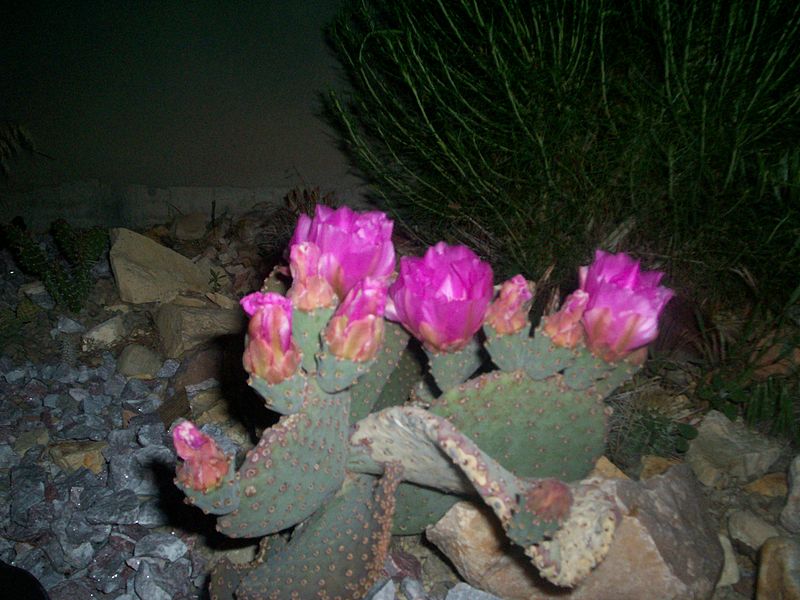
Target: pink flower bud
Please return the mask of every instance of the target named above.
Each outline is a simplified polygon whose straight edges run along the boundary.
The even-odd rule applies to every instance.
[[[384,323],[383,316],[385,311],[387,290],[385,279],[365,278],[353,287],[339,306],[330,320],[324,332],[325,340],[330,350],[335,356],[358,362],[364,362],[374,358],[383,342],[384,334]]]
[[[649,343],[657,337],[659,316],[664,307],[674,294],[672,290],[659,285],[663,272],[640,272],[640,263],[624,253],[614,255],[598,250],[593,263],[580,269],[580,287],[590,296],[583,317],[583,323],[587,338],[587,347],[599,356],[611,361],[618,360]]]
[[[336,296],[333,289],[326,279],[319,273],[320,249],[314,242],[302,242],[291,246],[290,254],[290,267],[293,280],[291,288],[286,296],[291,299],[293,307],[306,312],[310,312],[317,308],[324,307],[332,307],[336,302]]]
[[[564,301],[559,311],[543,318],[543,330],[556,346],[574,348],[584,339],[584,329],[581,321],[589,298],[587,293],[579,289],[568,296]]]
[[[424,257],[403,257],[400,262],[399,276],[389,289],[391,301],[387,307],[387,318],[400,322],[430,350],[435,352],[456,351],[465,347],[480,328],[493,294],[493,275],[491,267],[480,259],[466,246],[451,246],[441,242],[427,249]]]
[[[292,305],[290,300],[278,294],[256,292],[242,298],[240,302],[245,311],[251,317],[248,327],[248,341],[243,357],[243,363],[246,371],[259,377],[271,384],[279,383],[292,376],[297,370],[302,358],[301,353],[292,338]]]
[[[389,277],[394,270],[395,264],[394,246],[391,240],[393,224],[383,212],[377,211],[358,213],[345,206],[335,209],[317,204],[314,219],[301,215],[290,243],[290,247],[303,242],[314,242],[320,250],[319,273],[326,279],[341,300],[359,280],[367,277]]]
[[[528,316],[533,298],[532,289],[532,284],[521,275],[517,275],[503,283],[498,296],[489,307],[486,316],[485,322],[493,328],[499,335],[509,335],[519,332],[528,322]]]
[[[199,430],[194,424],[188,421],[181,421],[172,431],[174,446],[178,455],[184,462],[178,465],[176,471],[176,476],[179,482],[192,489],[200,491],[209,491],[218,487],[229,470],[230,460],[218,447],[213,439]]]

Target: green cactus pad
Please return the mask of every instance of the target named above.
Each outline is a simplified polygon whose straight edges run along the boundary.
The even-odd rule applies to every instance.
[[[235,593],[236,600],[287,600],[321,598],[345,600],[362,600],[374,583],[380,578],[391,538],[390,531],[394,505],[394,494],[403,470],[398,464],[387,465],[384,475],[376,485],[374,477],[363,475],[347,478],[340,492],[310,519],[296,530],[287,546],[271,556],[269,562],[258,563],[242,580]]]
[[[541,326],[536,329],[533,337],[529,343],[529,357],[524,367],[525,372],[534,380],[545,379],[570,367],[576,359],[577,351],[570,349],[556,346],[544,332]]]
[[[313,380],[309,380],[304,392],[303,408],[300,412],[282,417],[276,425],[265,430],[258,444],[247,454],[238,474],[241,497],[240,507],[218,521],[217,528],[220,532],[231,537],[253,537],[265,535],[288,528],[307,518],[323,504],[340,486],[344,478],[344,467],[347,456],[347,438],[349,427],[349,396],[345,393],[333,395],[326,394],[317,387]]]
[[[404,482],[398,488],[396,496],[396,506],[392,532],[393,535],[414,535],[424,531],[427,526],[440,520],[449,509],[457,502],[464,498],[430,488]]]
[[[524,369],[531,359],[530,355],[533,343],[530,333],[530,326],[525,327],[515,334],[507,335],[500,335],[489,325],[485,323],[484,328],[486,335],[484,345],[492,360],[501,370],[510,371]]]
[[[408,348],[409,335],[401,325],[385,320],[385,337],[384,342],[369,370],[356,381],[349,390],[351,397],[351,409],[350,422],[353,424],[371,412],[374,408],[379,409],[392,404],[402,403],[409,395],[410,387],[420,378],[420,363]]]
[[[317,354],[317,382],[322,389],[329,393],[335,393],[348,388],[361,376],[367,373],[373,361],[359,362],[337,357],[327,350],[327,345],[322,335],[322,351]]]
[[[430,371],[441,390],[447,390],[463,382],[479,368],[483,362],[483,352],[481,346],[473,336],[467,346],[461,350],[453,352],[433,352],[425,350],[429,360]]]
[[[218,487],[208,491],[199,491],[185,485],[175,477],[174,481],[176,485],[186,496],[185,503],[199,507],[206,514],[223,515],[228,514],[237,509],[240,503],[240,490],[236,475],[234,458],[230,456],[228,471]]]
[[[292,335],[295,342],[300,348],[302,352],[302,366],[309,374],[316,371],[316,360],[315,356],[320,350],[320,334],[334,312],[334,308],[318,308],[311,312],[307,312],[294,308],[292,314]]]
[[[555,477],[567,481],[580,480],[588,474],[605,447],[605,413],[602,401],[593,390],[579,391],[566,386],[560,374],[536,381],[519,371],[509,373],[496,371],[473,379],[462,385],[446,392],[431,405],[431,412],[446,418],[458,429],[473,440],[488,454],[506,468],[523,477]]]
[[[277,384],[271,384],[254,374],[249,374],[248,385],[256,391],[265,401],[266,407],[282,415],[294,414],[302,408],[303,398],[303,391],[307,383],[307,377],[302,373],[296,373],[291,378]]]

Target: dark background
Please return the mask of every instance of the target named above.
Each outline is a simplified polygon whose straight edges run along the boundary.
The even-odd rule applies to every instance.
[[[112,0],[68,2],[26,2],[0,10],[0,119],[25,125],[43,156],[16,161],[6,188],[19,190],[76,180],[94,179],[113,184],[135,183],[156,186],[273,186],[318,185],[326,189],[344,189],[358,185],[325,124],[318,118],[319,92],[340,82],[337,64],[326,49],[321,28],[335,15],[339,0],[270,0],[246,2]]]

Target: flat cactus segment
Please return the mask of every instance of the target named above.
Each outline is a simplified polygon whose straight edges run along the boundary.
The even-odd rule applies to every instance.
[[[561,587],[573,587],[589,574],[592,569],[604,559],[610,548],[616,528],[621,519],[621,512],[612,495],[601,488],[602,484],[587,483],[573,487],[573,501],[569,516],[551,539],[526,547],[525,551],[544,578]]]
[[[303,373],[295,373],[293,376],[278,384],[271,384],[254,374],[250,374],[247,383],[253,389],[264,399],[267,407],[275,412],[284,415],[297,413],[302,407],[303,397],[303,390],[307,384],[306,377]]]
[[[221,558],[214,566],[210,573],[209,594],[210,600],[236,600],[235,593],[241,582],[242,578],[250,572],[254,567],[249,564],[236,564],[225,558]]]
[[[201,509],[205,514],[222,515],[231,513],[237,509],[240,503],[240,495],[241,491],[235,470],[235,461],[231,458],[227,473],[218,487],[212,490],[204,491],[196,490],[182,483],[176,478],[173,483],[186,495],[185,502]]]
[[[401,478],[402,468],[396,464],[390,464],[376,485],[374,477],[362,475],[347,479],[341,491],[307,522],[297,529],[287,546],[271,556],[269,562],[261,562],[243,579],[236,592],[236,600],[288,600],[322,598],[333,600],[362,600],[372,586],[381,576],[391,537],[390,529],[395,504],[394,495]]]
[[[506,530],[509,538],[517,544],[525,548],[532,544],[540,543],[546,538],[550,538],[563,523],[569,514],[572,506],[573,499],[570,487],[563,482],[553,479],[541,479],[529,484],[517,499],[518,505],[512,512],[511,518],[506,525]]]
[[[396,506],[392,532],[393,535],[415,535],[424,531],[426,527],[440,520],[451,507],[462,498],[455,495],[430,488],[416,485],[412,483],[402,483],[398,488],[396,496]]]
[[[241,497],[239,508],[217,522],[218,531],[231,537],[254,537],[267,535],[290,527],[309,517],[340,487],[345,475],[344,470],[347,457],[347,438],[349,431],[349,396],[345,393],[330,395],[320,391],[312,379],[304,390],[303,408],[300,412],[282,417],[276,425],[264,431],[258,444],[247,454],[238,474]]]
[[[605,447],[605,413],[602,401],[594,392],[575,390],[566,386],[560,374],[541,380],[533,380],[522,371],[506,372],[496,371],[479,376],[441,395],[430,407],[431,412],[447,419],[460,431],[471,438],[489,455],[519,476],[540,478],[555,477],[567,481],[580,480],[588,474]]]
[[[528,359],[525,363],[524,370],[531,378],[536,380],[548,378],[564,370],[572,365],[576,358],[577,352],[571,349],[555,346],[539,325],[535,330],[534,335],[528,343],[529,351]]]
[[[390,321],[385,321],[385,340],[369,370],[356,381],[349,390],[352,399],[350,422],[353,424],[371,412],[380,399],[382,409],[384,403],[389,402],[396,404],[401,403],[408,397],[410,388],[420,375],[420,364],[408,348],[409,335],[402,326]]]
[[[337,357],[329,352],[323,336],[322,343],[322,351],[316,355],[317,371],[317,381],[320,387],[325,391],[332,394],[348,388],[361,376],[367,373],[373,361],[361,363]]]
[[[316,371],[316,360],[315,356],[320,350],[320,334],[334,312],[334,308],[318,308],[313,311],[307,312],[296,309],[292,310],[292,337],[302,352],[302,366],[308,374]]]
[[[430,371],[434,378],[438,387],[442,390],[447,390],[467,380],[483,363],[483,349],[474,337],[469,344],[460,351],[450,352],[433,352],[425,350],[429,360]]]
[[[492,327],[485,325],[486,338],[484,345],[495,365],[505,371],[512,371],[524,369],[531,360],[533,342],[529,332],[530,327],[526,327],[514,334],[508,335],[499,335]]]

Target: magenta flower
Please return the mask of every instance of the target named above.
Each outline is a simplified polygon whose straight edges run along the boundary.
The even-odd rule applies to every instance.
[[[543,330],[555,345],[568,348],[575,348],[584,338],[584,330],[582,319],[590,296],[585,291],[578,289],[567,297],[558,311],[543,318]]]
[[[336,301],[336,296],[333,289],[327,279],[320,274],[319,263],[321,254],[318,246],[312,242],[303,242],[291,246],[290,255],[290,268],[292,276],[292,285],[287,295],[291,300],[294,307],[305,312],[310,312],[319,307],[332,307]]]
[[[366,278],[356,283],[336,310],[324,332],[325,340],[330,350],[335,356],[358,362],[364,362],[374,358],[383,342],[384,334],[384,315],[387,293],[387,285],[385,279]]]
[[[658,333],[658,318],[664,307],[674,294],[672,290],[659,285],[663,272],[640,272],[640,263],[622,252],[616,255],[597,250],[593,264],[579,268],[580,287],[589,297],[582,319],[587,338],[587,346],[596,354],[608,360],[618,360],[655,339]]]
[[[366,277],[389,277],[395,268],[395,251],[391,240],[393,224],[383,212],[377,211],[358,213],[345,206],[335,209],[317,204],[314,219],[301,215],[290,243],[290,247],[303,242],[313,242],[318,246],[321,253],[319,260],[319,272],[329,283],[340,299],[360,280]]]
[[[533,297],[531,289],[532,285],[521,275],[517,275],[502,284],[499,294],[489,307],[486,316],[485,322],[501,335],[509,335],[519,332],[528,322],[528,317]]]
[[[292,302],[279,294],[255,292],[241,299],[240,304],[251,318],[248,327],[248,341],[243,357],[244,368],[248,373],[258,376],[273,385],[291,377],[296,372],[302,357],[301,352],[292,339]]]
[[[424,257],[401,257],[399,276],[389,289],[391,301],[387,307],[387,318],[400,322],[431,351],[438,352],[459,350],[466,346],[481,326],[493,293],[493,275],[491,267],[480,259],[466,246],[450,246],[442,241],[427,250]]]
[[[173,441],[177,454],[184,462],[176,467],[176,477],[179,482],[189,488],[200,491],[209,491],[218,487],[229,469],[230,460],[218,447],[213,439],[199,430],[194,424],[188,421],[182,421],[172,430]]]

